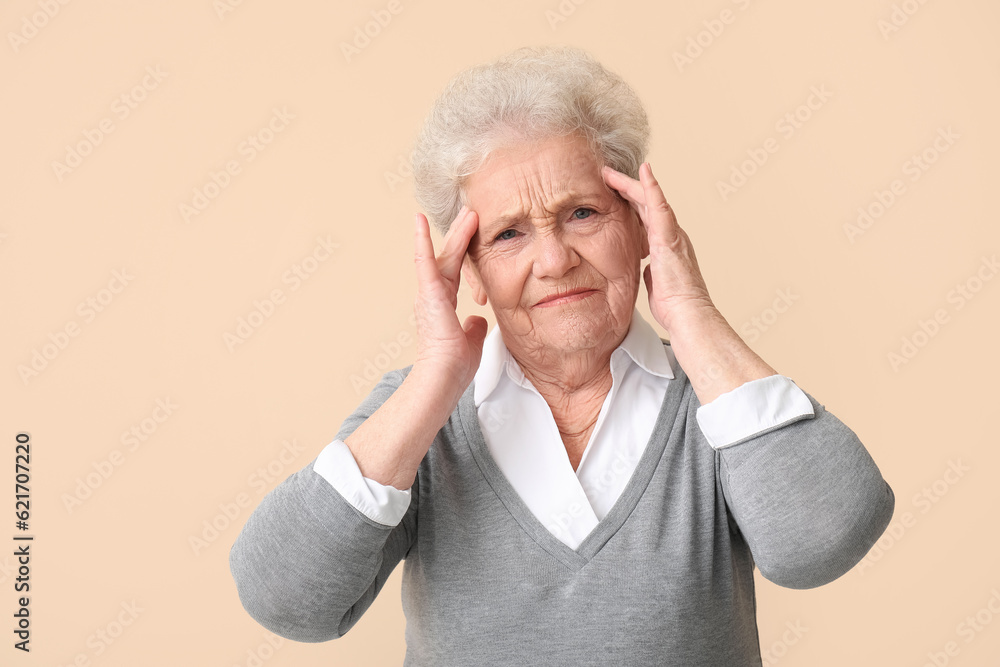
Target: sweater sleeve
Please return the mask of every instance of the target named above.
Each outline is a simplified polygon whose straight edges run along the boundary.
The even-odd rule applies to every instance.
[[[765,578],[781,586],[798,589],[813,588],[833,581],[857,565],[886,529],[894,511],[894,493],[857,435],[806,391],[814,412],[788,423],[779,424],[737,444],[715,450],[726,504],[748,545],[756,566]]]
[[[230,550],[230,567],[242,605],[254,620],[281,637],[302,642],[319,642],[342,637],[367,610],[400,560],[407,554],[416,536],[419,477],[411,489],[410,506],[397,526],[386,526],[369,518],[342,495],[314,469],[315,460],[268,492],[248,519]],[[395,391],[404,378],[406,369],[386,373],[362,404],[343,423],[336,438],[343,441]]]

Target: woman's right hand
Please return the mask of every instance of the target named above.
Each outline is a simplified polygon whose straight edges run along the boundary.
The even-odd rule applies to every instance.
[[[478,369],[488,326],[486,318],[474,315],[467,317],[464,324],[460,324],[456,311],[462,264],[470,242],[478,227],[477,213],[463,206],[445,236],[442,252],[436,258],[427,218],[421,213],[416,214],[416,235],[415,259],[417,278],[417,294],[414,305],[417,333],[417,350],[414,368],[442,377],[454,388],[456,401],[468,386]]]

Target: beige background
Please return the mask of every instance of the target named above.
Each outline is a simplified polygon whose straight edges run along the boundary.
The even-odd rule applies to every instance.
[[[1000,47],[996,39],[1000,6],[984,0],[946,2],[612,2],[608,0],[483,3],[397,0],[390,22],[349,58],[342,50],[387,2],[72,2],[13,0],[0,8],[2,116],[0,250],[2,496],[0,534],[0,663],[7,665],[401,665],[405,650],[398,569],[372,608],[345,638],[328,644],[266,643],[266,633],[241,609],[228,568],[228,549],[261,495],[314,458],[372,386],[364,376],[413,361],[412,187],[405,163],[416,129],[442,85],[458,70],[526,44],[565,43],[588,49],[633,84],[647,106],[653,129],[651,164],[696,248],[714,300],[730,322],[765,360],[809,391],[859,434],[897,495],[893,526],[862,565],[827,587],[804,591],[782,589],[758,577],[759,627],[769,665],[844,665],[999,664],[1000,598],[995,509],[1000,499],[995,411],[999,285],[987,261],[1000,250],[1000,235],[988,196],[997,179]],[[20,430],[31,434],[31,654],[14,650],[14,438]],[[723,198],[717,185],[764,145],[778,148],[736,191]],[[226,339],[274,289],[283,301],[239,344]],[[895,200],[876,220],[850,235],[859,207],[875,209],[897,178]],[[906,338],[918,346],[904,364],[891,363]],[[459,312],[489,315],[465,291]],[[337,247],[326,261],[315,260],[319,239]],[[781,118],[798,113],[801,120],[791,136]],[[207,196],[204,210],[191,215],[196,190]],[[674,58],[689,47],[696,57],[681,67]],[[249,134],[267,143],[250,158]],[[134,427],[144,440],[121,437]],[[230,160],[239,172],[221,177]]]

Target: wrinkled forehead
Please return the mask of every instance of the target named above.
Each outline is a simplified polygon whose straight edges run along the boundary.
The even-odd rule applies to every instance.
[[[613,197],[614,193],[606,186],[601,175],[599,161],[585,139],[578,137],[556,137],[539,142],[521,143],[496,150],[478,171],[467,178],[464,185],[465,201],[473,208],[492,217],[527,215],[537,208],[550,212],[572,200],[583,198]]]

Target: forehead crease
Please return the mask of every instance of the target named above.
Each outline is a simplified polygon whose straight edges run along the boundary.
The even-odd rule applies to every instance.
[[[575,173],[562,173],[548,164],[541,168],[524,171],[519,170],[514,179],[511,195],[500,217],[504,219],[524,218],[536,209],[543,212],[553,212],[571,200],[581,197],[590,189],[585,181],[581,190]]]
[[[557,212],[567,204],[584,196],[580,193],[575,191],[566,191],[551,197],[531,197],[527,202],[529,206],[525,207],[521,202],[513,204],[497,217],[497,221],[512,222],[531,217],[533,212],[552,214]]]
[[[521,222],[533,216],[538,217],[548,216],[571,204],[573,200],[586,201],[602,200],[607,193],[592,154],[577,147],[577,149],[554,154],[550,151],[541,150],[538,160],[520,159],[505,170],[501,170],[488,177],[493,191],[499,198],[496,215],[484,222],[483,231],[497,231],[495,227]]]

